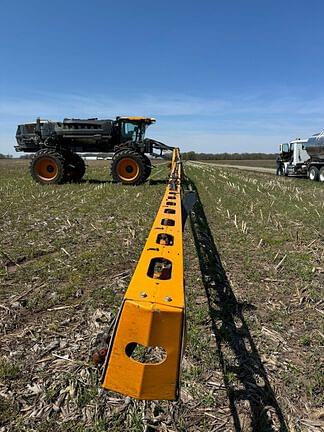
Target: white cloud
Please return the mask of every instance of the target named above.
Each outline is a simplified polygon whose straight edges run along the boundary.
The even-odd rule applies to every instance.
[[[126,114],[141,113],[146,115],[175,116],[184,116],[201,115],[208,116],[228,114],[258,114],[275,115],[279,114],[292,115],[324,115],[324,97],[318,96],[314,99],[306,99],[299,96],[272,96],[265,92],[253,95],[246,94],[238,95],[231,95],[226,98],[203,98],[184,95],[162,95],[156,96],[143,94],[130,96],[128,98],[114,97],[107,95],[96,95],[92,97],[73,94],[61,94],[39,93],[27,98],[13,97],[0,101],[0,116],[34,116],[40,113],[55,116],[83,114],[89,115],[96,114],[110,116],[116,114]]]
[[[197,152],[214,153],[221,153],[226,152],[230,153],[239,152],[256,152],[273,153],[278,151],[278,144],[282,142],[282,138],[280,135],[276,136],[275,135],[269,136],[245,134],[206,134],[202,133],[200,134],[187,136],[185,135],[157,135],[156,138],[169,144],[175,146],[179,146],[182,151],[187,151],[192,150]]]
[[[35,120],[37,116],[60,120],[65,117],[90,117],[111,118],[117,115],[140,115],[157,116],[158,123],[150,128],[148,135],[173,145],[178,145],[185,150],[216,152],[230,151],[234,152],[253,151],[274,152],[279,143],[297,136],[306,137],[319,130],[324,126],[324,96],[303,98],[298,92],[291,94],[286,90],[279,92],[258,92],[227,96],[222,98],[206,98],[183,95],[166,95],[156,96],[147,94],[133,95],[128,98],[113,97],[106,95],[89,96],[74,94],[58,94],[40,93],[22,97],[3,97],[0,102],[0,152],[13,153],[14,137],[17,123]]]

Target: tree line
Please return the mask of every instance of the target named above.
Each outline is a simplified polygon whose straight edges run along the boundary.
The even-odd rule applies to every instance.
[[[193,151],[185,152],[180,154],[183,160],[273,160],[277,158],[275,153],[219,153],[212,154],[214,153],[197,153]]]

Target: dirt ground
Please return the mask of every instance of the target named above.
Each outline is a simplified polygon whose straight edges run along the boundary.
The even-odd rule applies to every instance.
[[[28,174],[27,161],[0,161],[0,326],[1,330],[0,375],[0,431],[78,431],[190,431],[319,431],[324,429],[322,357],[323,353],[324,217],[324,189],[322,184],[296,179],[277,178],[271,175],[189,163],[184,166],[186,177],[185,186],[198,191],[198,201],[186,224],[184,237],[187,310],[187,342],[182,364],[180,400],[176,402],[140,402],[100,388],[101,369],[92,363],[92,353],[106,344],[108,333],[134,269],[162,196],[168,173],[167,164],[157,165],[149,182],[137,187],[127,187],[110,182],[107,161],[90,161],[84,182],[44,188],[34,183]]]

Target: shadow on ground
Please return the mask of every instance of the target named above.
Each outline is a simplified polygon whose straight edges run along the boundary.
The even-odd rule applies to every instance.
[[[107,180],[91,179],[81,179],[79,183],[97,184],[116,183],[111,180]]]
[[[166,185],[168,182],[169,181],[165,178],[166,179],[148,179],[148,183],[151,185],[158,185],[162,184]]]
[[[212,329],[216,339],[217,354],[222,372],[234,426],[236,432],[249,429],[255,432],[288,431],[283,414],[271,386],[266,372],[255,344],[243,315],[243,310],[256,309],[251,305],[238,302],[231,287],[219,255],[197,190],[193,182],[187,178],[186,182],[188,187],[197,193],[197,201],[190,216],[190,220],[204,285],[208,299],[209,309],[212,325]]]
[[[78,183],[97,184],[108,184],[106,183],[115,184],[121,184],[117,182],[112,180],[108,180],[90,179],[83,179]],[[167,183],[167,179],[149,179],[144,183],[148,183],[150,185],[158,185],[162,184],[166,185]]]

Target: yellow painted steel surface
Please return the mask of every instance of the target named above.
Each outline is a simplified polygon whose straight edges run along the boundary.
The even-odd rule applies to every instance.
[[[133,121],[144,121],[146,123],[150,124],[156,122],[156,119],[154,118],[150,118],[138,116],[126,116],[122,117],[118,117],[119,119]]]
[[[182,218],[181,205],[181,166],[179,150],[175,149],[173,154],[170,179],[154,222],[128,288],[126,292],[108,352],[103,387],[136,398],[150,400],[155,399],[174,400],[178,397],[180,363],[181,359],[185,318],[185,308],[183,262]],[[165,356],[157,363],[143,363],[132,358],[131,351],[137,344],[146,347],[158,347],[163,349]]]

